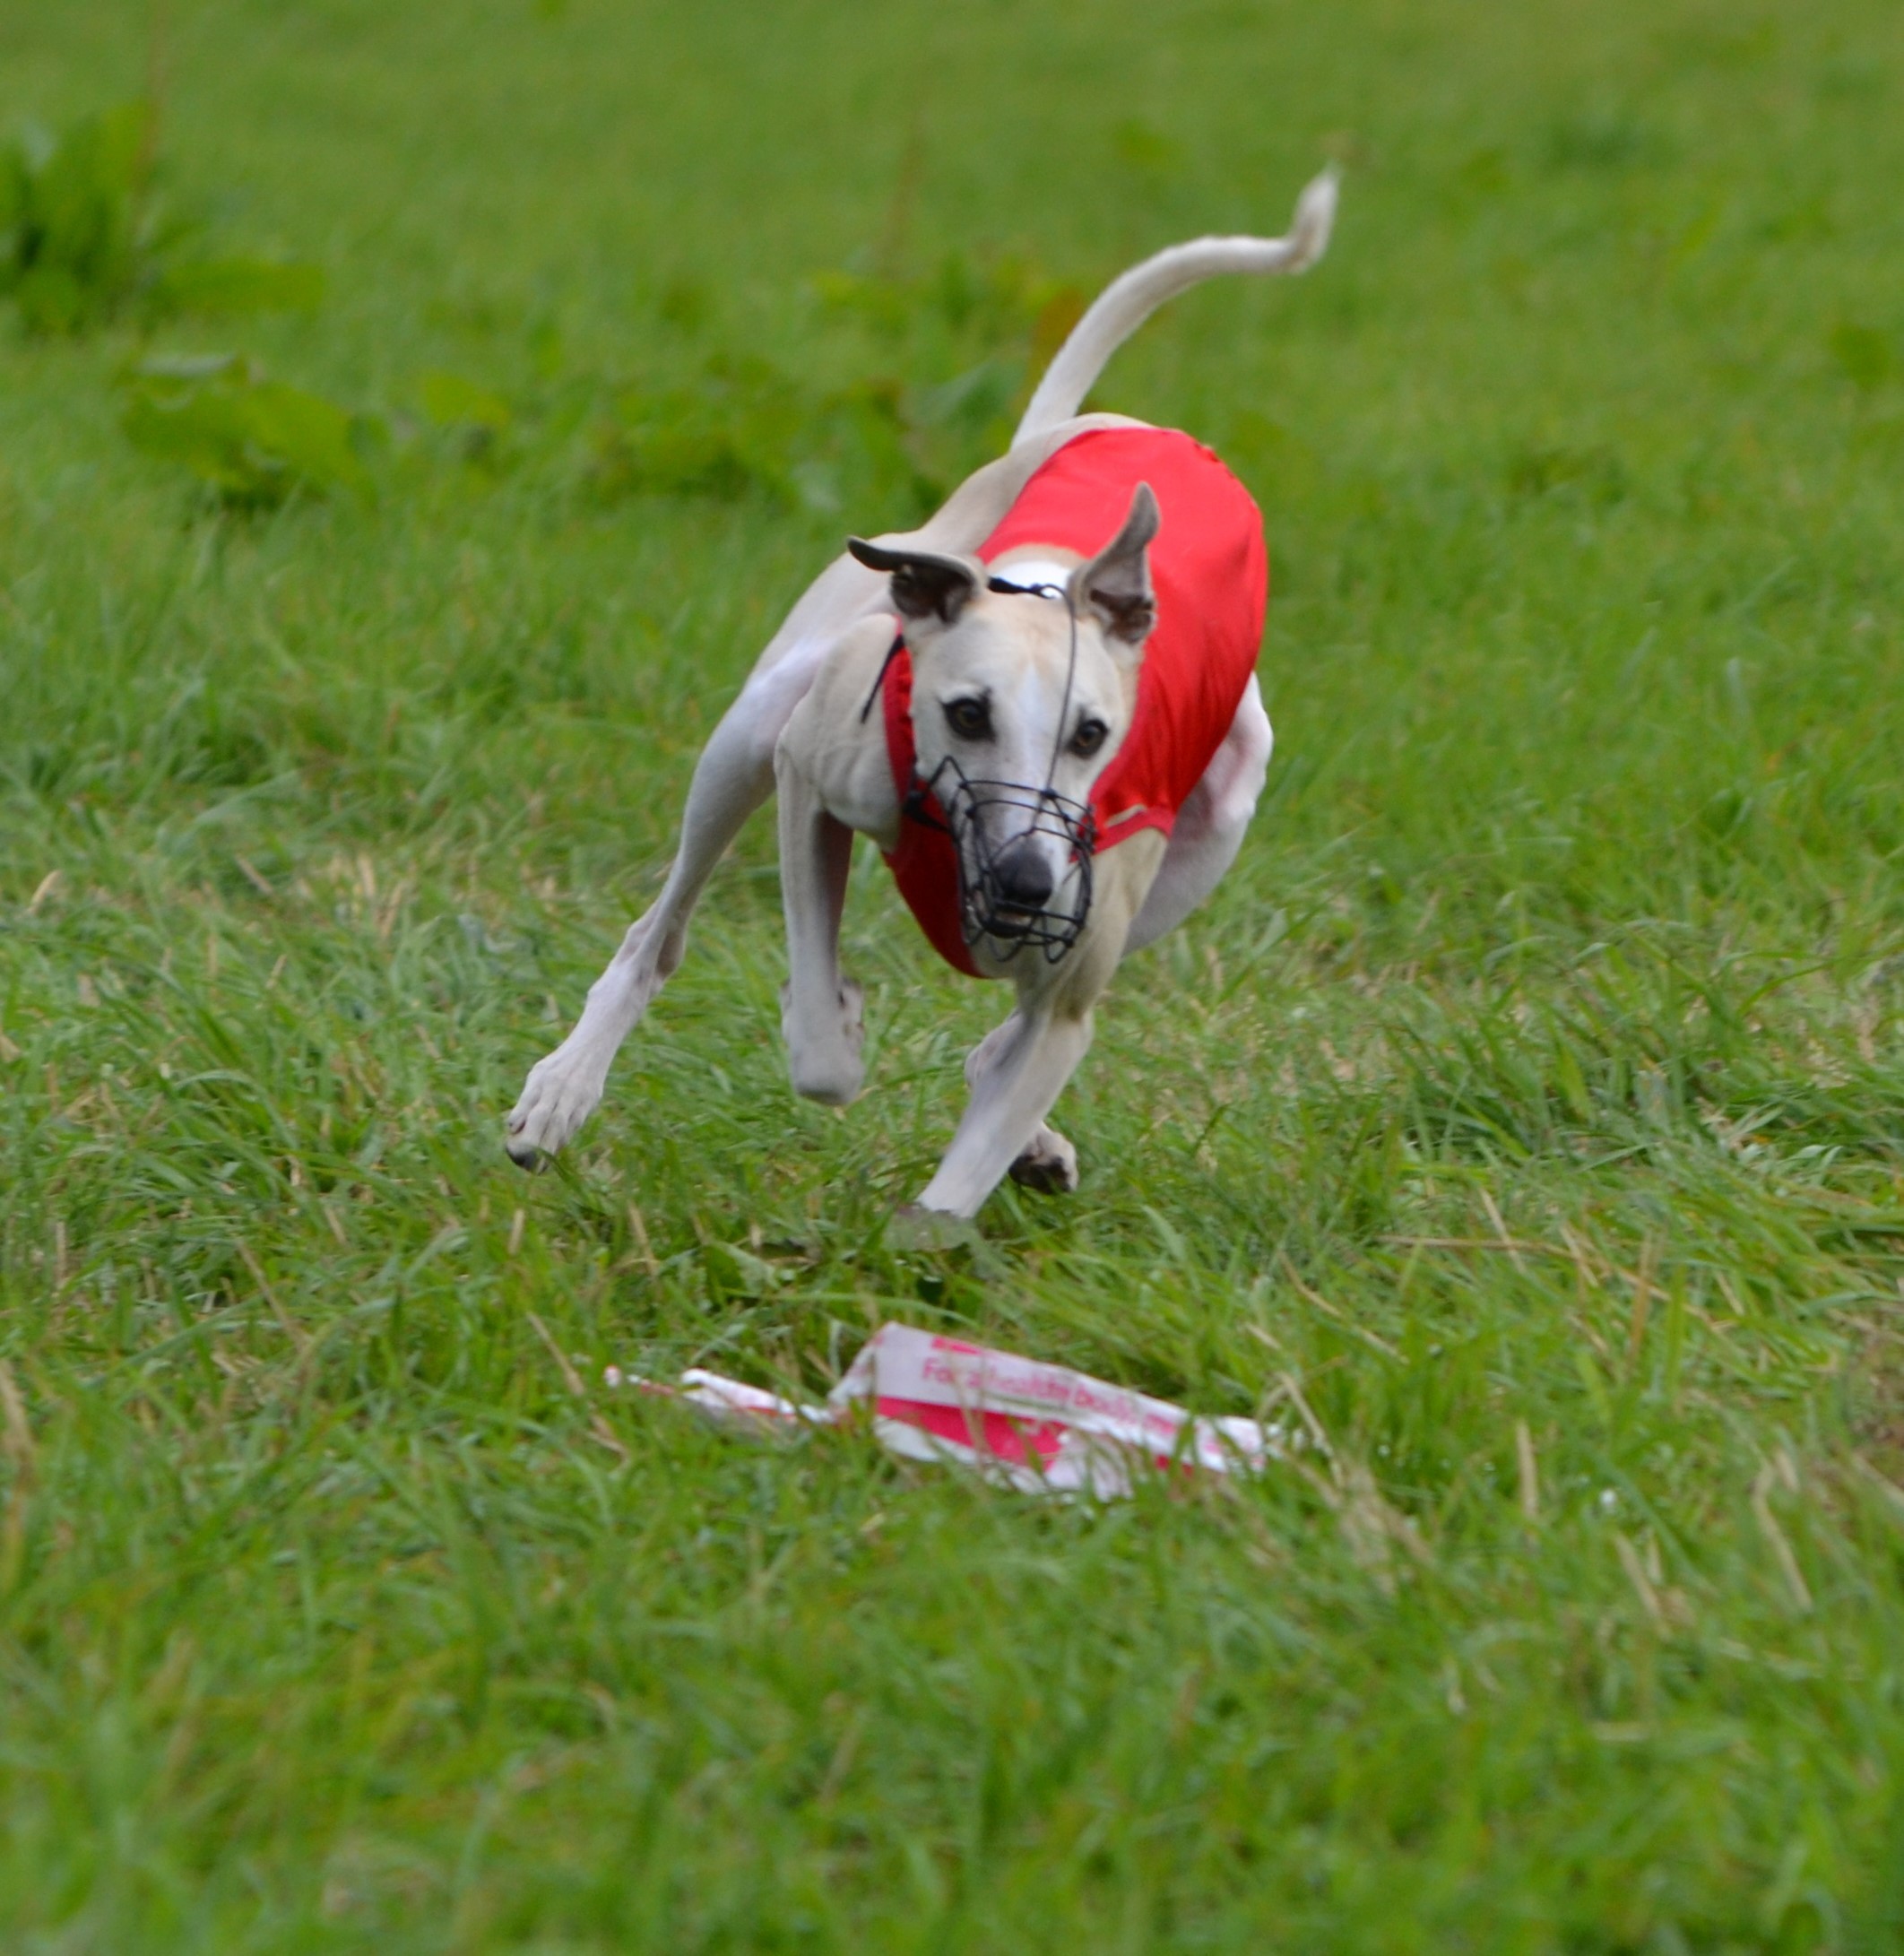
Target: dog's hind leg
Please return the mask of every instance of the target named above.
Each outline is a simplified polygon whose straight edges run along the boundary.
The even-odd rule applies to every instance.
[[[1264,784],[1274,740],[1256,679],[1252,675],[1221,746],[1178,814],[1163,862],[1129,931],[1126,952],[1143,948],[1174,928],[1210,896],[1237,856]]]
[[[775,745],[832,640],[827,639],[792,646],[785,657],[757,669],[714,732],[697,766],[684,811],[679,848],[658,900],[629,929],[613,959],[589,991],[584,1010],[571,1034],[532,1069],[506,1124],[506,1147],[518,1165],[533,1166],[540,1154],[558,1150],[600,1103],[611,1060],[683,956],[688,922],[710,875],[746,820],[773,790]]]
[[[830,813],[797,757],[783,742],[777,757],[782,882],[791,977],[782,991],[783,1034],[792,1083],[802,1096],[841,1106],[857,1097],[862,1082],[863,994],[858,984],[843,977],[839,965],[839,936],[853,845],[853,831]]]

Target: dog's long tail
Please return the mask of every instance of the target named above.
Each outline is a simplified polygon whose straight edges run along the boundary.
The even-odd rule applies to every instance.
[[[1064,342],[1040,383],[1015,433],[1014,445],[1044,432],[1077,413],[1088,392],[1116,350],[1164,302],[1197,283],[1222,274],[1299,274],[1318,261],[1327,248],[1337,208],[1338,177],[1332,168],[1312,180],[1301,194],[1288,236],[1274,239],[1238,237],[1200,238],[1164,250],[1122,273],[1093,302]]]

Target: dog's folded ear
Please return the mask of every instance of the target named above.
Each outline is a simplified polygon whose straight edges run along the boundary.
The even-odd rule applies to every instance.
[[[861,565],[890,575],[893,604],[909,620],[935,619],[947,624],[954,623],[986,578],[983,566],[975,559],[954,554],[887,546],[853,536],[848,540],[848,550]]]
[[[1138,483],[1121,527],[1096,556],[1072,574],[1071,596],[1078,610],[1095,616],[1112,646],[1139,647],[1155,625],[1155,604],[1147,557],[1148,547],[1161,528],[1161,515],[1156,498],[1148,483]]]

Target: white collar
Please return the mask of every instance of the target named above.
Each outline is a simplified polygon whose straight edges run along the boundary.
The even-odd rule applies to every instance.
[[[1038,590],[1039,586],[1053,587],[1060,596],[1068,589],[1074,567],[1051,560],[1021,558],[991,570],[991,577],[996,583],[1029,594],[1044,596],[1048,592]]]

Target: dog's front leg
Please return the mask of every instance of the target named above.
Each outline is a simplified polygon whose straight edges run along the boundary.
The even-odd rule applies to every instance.
[[[1078,1184],[1077,1155],[1072,1142],[1047,1123],[1042,1123],[1013,1162],[1008,1171],[1012,1180],[1042,1194],[1074,1193]],[[965,1072],[968,1090],[974,1090],[1014,1036],[1020,1019],[1016,1013],[994,1029],[965,1057]]]
[[[962,1216],[974,1216],[998,1183],[1044,1129],[1044,1118],[1089,1048],[1093,1031],[1093,1014],[1023,1000],[1010,1019],[984,1043],[982,1061],[973,1068],[973,1095],[950,1147],[918,1202],[920,1208]]]
[[[783,1022],[792,1084],[801,1095],[829,1104],[844,1104],[858,1096],[862,1082],[862,991],[839,972],[838,940],[853,843],[852,831],[829,813],[804,768],[783,740],[776,757],[782,887],[791,977],[782,991]]]
[[[583,1014],[567,1040],[533,1067],[506,1126],[505,1148],[525,1168],[567,1144],[601,1099],[610,1063],[659,990],[678,966],[684,953],[688,922],[709,877],[744,822],[772,790],[774,744],[801,695],[776,674],[749,683],[718,726],[697,766],[684,813],[680,845],[662,890],[653,906],[631,925],[612,960],[590,990]]]

